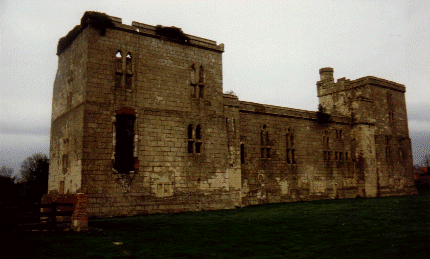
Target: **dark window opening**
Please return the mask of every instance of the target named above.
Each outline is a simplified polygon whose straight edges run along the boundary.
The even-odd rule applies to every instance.
[[[199,87],[199,98],[204,98],[204,87],[205,86],[201,85]]]
[[[116,114],[116,137],[115,156],[115,160],[114,169],[121,173],[128,173],[131,171],[135,171],[134,146],[134,131],[135,115],[129,114]]]
[[[193,139],[193,126],[191,123],[188,127],[188,139]]]
[[[268,148],[266,149],[267,153],[266,156],[267,154],[267,158],[270,158],[271,157],[270,148]]]
[[[201,125],[198,125],[196,129],[196,139],[199,139],[197,140],[201,139]]]
[[[241,156],[241,164],[244,164],[245,162],[245,151],[244,144],[241,144],[240,148]]]
[[[130,53],[128,53],[126,57],[126,69],[130,71],[132,70],[132,58]]]
[[[195,147],[196,145],[196,153],[201,153],[201,149],[202,143],[200,142],[196,142]]]
[[[194,145],[194,141],[188,141],[188,153],[194,153],[194,147],[193,149]]]
[[[348,152],[345,152],[345,161],[348,161]]]

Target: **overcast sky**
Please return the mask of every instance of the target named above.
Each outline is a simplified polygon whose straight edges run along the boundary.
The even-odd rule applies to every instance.
[[[223,91],[233,90],[242,100],[308,110],[317,110],[316,82],[319,78],[318,69],[324,67],[333,67],[335,79],[345,77],[351,80],[370,75],[404,84],[407,88],[406,99],[408,112],[410,135],[413,145],[414,163],[420,162],[423,155],[430,152],[430,22],[430,5],[428,1],[268,1],[82,1],[10,1],[0,0],[0,24],[1,28],[0,51],[1,78],[0,85],[0,165],[6,165],[18,171],[21,163],[25,158],[36,152],[48,153],[53,84],[58,62],[56,51],[58,39],[66,35],[80,20],[85,11],[97,11],[122,18],[124,25],[135,21],[148,24],[181,27],[185,33],[213,40],[226,45],[223,57]]]

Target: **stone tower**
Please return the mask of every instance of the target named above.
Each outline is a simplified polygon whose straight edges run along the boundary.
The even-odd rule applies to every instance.
[[[318,95],[320,103],[331,115],[347,116],[351,118],[351,132],[353,155],[356,162],[356,168],[359,178],[359,188],[364,196],[369,197],[392,194],[398,188],[411,185],[412,158],[411,145],[408,130],[404,85],[371,76],[364,77],[353,81],[343,78],[338,79],[335,84],[332,69],[328,67],[320,69],[320,80],[317,84]]]

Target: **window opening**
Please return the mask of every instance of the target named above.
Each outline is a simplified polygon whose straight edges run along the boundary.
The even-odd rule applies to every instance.
[[[245,151],[244,144],[241,144],[240,148],[241,154],[241,164],[244,164],[245,162]]]
[[[202,143],[201,142],[197,142],[195,143],[196,149],[196,153],[201,153],[201,147]]]
[[[201,125],[198,125],[196,129],[196,139],[200,140],[201,138]]]
[[[135,171],[134,146],[134,124],[136,119],[135,115],[129,114],[117,114],[115,128],[116,126],[116,135],[115,158],[114,169],[121,173],[128,173],[131,171]]]
[[[193,126],[191,123],[188,127],[188,139],[193,139]]]
[[[295,153],[294,143],[295,139],[294,136],[293,131],[290,127],[288,130],[288,132],[286,135],[286,156],[287,164],[296,164]]]
[[[193,149],[194,145],[194,141],[188,141],[188,153],[194,153],[194,147]]]

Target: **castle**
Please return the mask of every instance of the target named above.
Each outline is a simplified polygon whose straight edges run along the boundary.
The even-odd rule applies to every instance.
[[[307,111],[241,101],[233,94],[224,94],[222,86],[222,54],[225,46],[214,41],[184,34],[180,28],[156,26],[133,22],[131,26],[122,24],[122,19],[95,12],[86,12],[77,26],[58,42],[58,68],[54,84],[51,133],[49,193],[84,193],[88,196],[87,213],[91,217],[224,209],[258,204],[342,198],[371,197],[414,194],[417,190],[413,186],[411,142],[409,138],[404,85],[370,76],[354,80],[342,78],[335,82],[332,68],[320,68],[320,79],[317,83],[320,111]]]

